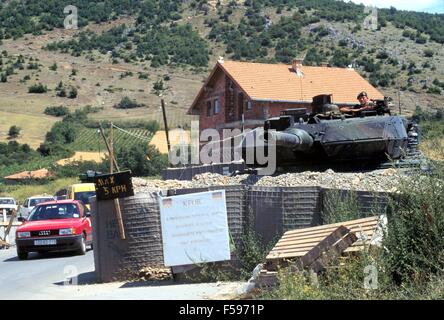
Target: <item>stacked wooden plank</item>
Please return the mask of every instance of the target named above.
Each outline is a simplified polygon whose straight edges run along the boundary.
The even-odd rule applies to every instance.
[[[289,231],[285,233],[268,255],[266,259],[268,260],[279,259],[292,259],[304,256],[306,254],[321,241],[336,229],[341,226],[348,228],[351,232],[355,233],[358,239],[353,245],[345,250],[345,252],[350,252],[362,250],[365,245],[369,245],[375,234],[380,218],[381,217],[372,217],[362,219],[308,228]]]
[[[258,278],[257,285],[268,287],[276,284],[278,268],[290,266],[292,270],[300,270],[308,268],[316,272],[323,270],[330,261],[344,253],[362,250],[366,246],[370,246],[376,243],[375,239],[382,236],[382,227],[385,221],[384,216],[379,217],[373,217],[303,229],[293,230],[286,232],[267,256],[265,266]]]

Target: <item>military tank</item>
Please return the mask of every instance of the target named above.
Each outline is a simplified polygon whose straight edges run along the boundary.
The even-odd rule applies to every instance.
[[[331,168],[342,171],[359,170],[371,170],[396,166],[409,167],[422,165],[423,158],[418,148],[419,138],[419,130],[417,125],[409,121],[405,117],[391,114],[389,99],[373,101],[374,105],[373,110],[363,111],[352,115],[341,113],[336,105],[331,104],[331,96],[321,95],[313,98],[312,112],[308,113],[306,108],[291,109],[283,111],[279,117],[270,118],[265,121],[263,129],[257,129],[245,135],[241,144],[243,159],[248,167],[260,167],[261,163],[251,161],[251,154],[258,154],[258,148],[263,148],[262,152],[267,154],[267,150],[275,150],[277,166],[302,170]],[[275,149],[268,149],[271,145]]]

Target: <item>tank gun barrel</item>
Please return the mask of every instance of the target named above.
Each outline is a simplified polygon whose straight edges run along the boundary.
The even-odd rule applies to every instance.
[[[277,146],[281,147],[290,148],[297,151],[309,151],[313,144],[313,139],[306,131],[298,129],[290,129],[290,130],[283,132],[276,131],[272,130],[265,132],[264,136],[264,140],[269,143],[273,143]]]

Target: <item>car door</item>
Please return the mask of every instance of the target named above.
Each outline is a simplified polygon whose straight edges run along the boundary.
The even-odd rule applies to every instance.
[[[23,206],[20,207],[19,214],[20,217],[27,218],[29,214],[29,199],[30,198],[26,199],[23,205]]]
[[[81,211],[82,223],[83,231],[84,229],[87,235],[87,242],[92,241],[92,226],[91,217],[87,215],[89,211],[87,209],[83,204],[84,203],[79,203],[80,211]]]

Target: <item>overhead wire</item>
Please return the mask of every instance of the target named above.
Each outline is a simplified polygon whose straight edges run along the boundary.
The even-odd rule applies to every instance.
[[[115,125],[116,124],[112,124],[113,127],[122,132],[133,137],[143,141],[148,142],[151,140],[151,137],[147,137],[136,134],[128,131]]]

